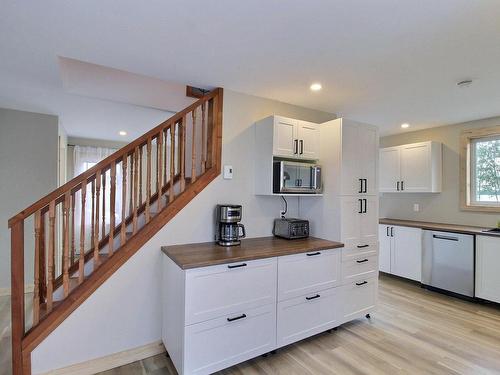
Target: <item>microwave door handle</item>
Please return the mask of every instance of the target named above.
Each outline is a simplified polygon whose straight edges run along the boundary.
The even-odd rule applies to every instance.
[[[280,163],[280,192],[283,192],[285,188],[285,182],[284,167],[284,163],[282,160]]]

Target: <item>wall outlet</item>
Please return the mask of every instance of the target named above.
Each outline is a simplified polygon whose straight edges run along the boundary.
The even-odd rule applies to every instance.
[[[233,167],[230,165],[224,165],[224,169],[223,176],[224,179],[232,179],[233,177]]]
[[[420,211],[420,207],[418,203],[414,203],[413,207],[413,211],[415,212],[419,212]]]

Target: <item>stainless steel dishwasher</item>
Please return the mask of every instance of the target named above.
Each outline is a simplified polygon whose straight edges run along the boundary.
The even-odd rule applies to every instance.
[[[474,236],[470,235],[447,232],[429,231],[425,230],[422,257],[422,284],[432,287],[470,297],[474,297]]]

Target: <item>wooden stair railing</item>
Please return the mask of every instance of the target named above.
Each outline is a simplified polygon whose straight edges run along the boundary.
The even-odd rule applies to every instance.
[[[11,230],[11,265],[12,363],[14,375],[27,375],[31,373],[31,351],[123,264],[221,172],[223,90],[219,88],[207,94],[191,105],[65,184],[11,218],[8,223]],[[34,256],[34,285],[32,314],[27,314],[25,307],[25,260]],[[33,236],[25,237],[26,223],[33,225]]]

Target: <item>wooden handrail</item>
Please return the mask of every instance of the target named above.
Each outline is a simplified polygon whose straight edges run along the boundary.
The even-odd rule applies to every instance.
[[[52,201],[61,197],[71,188],[72,193],[75,188],[76,192],[83,181],[91,182],[95,177],[96,171],[106,172],[111,167],[111,163],[119,164],[124,155],[130,155],[134,152],[136,147],[141,147],[147,144],[148,138],[156,139],[158,133],[170,127],[180,120],[186,115],[202,104],[218,95],[222,89],[218,88],[204,96],[183,110],[177,113],[154,128],[101,161],[91,168],[66,183],[9,219],[8,223],[9,229],[17,222],[25,219],[46,206]]]

